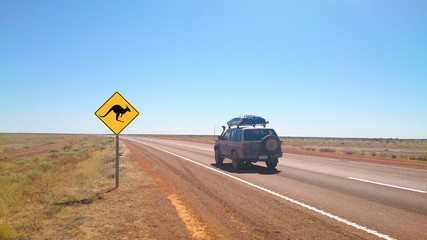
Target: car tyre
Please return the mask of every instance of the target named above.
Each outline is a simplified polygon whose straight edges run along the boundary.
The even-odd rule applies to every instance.
[[[262,146],[265,151],[269,153],[275,153],[280,152],[280,144],[281,146],[280,140],[278,137],[271,135],[267,135],[269,136],[264,137],[262,141]]]
[[[275,169],[278,163],[278,159],[276,158],[272,158],[274,159],[268,159],[266,160],[266,164],[268,169]]]
[[[232,153],[232,166],[234,170],[236,170],[240,168],[242,164],[242,160],[239,160],[238,157],[237,153],[234,150]]]
[[[219,165],[223,164],[223,162],[224,158],[220,156],[222,155],[220,153],[218,149],[219,148],[215,148],[215,161],[217,165]]]

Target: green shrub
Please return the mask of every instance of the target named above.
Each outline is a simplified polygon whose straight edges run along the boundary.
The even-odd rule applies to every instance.
[[[329,152],[333,153],[337,151],[336,150],[328,148],[321,148],[320,151],[323,152]]]
[[[44,161],[40,163],[40,166],[44,171],[51,168],[52,164],[53,163],[46,161]]]
[[[15,159],[13,162],[13,163],[18,164],[24,164],[28,162],[29,160],[30,159],[26,157],[22,157],[22,158]]]
[[[317,149],[310,147],[304,147],[306,148],[302,148],[305,149],[307,151],[314,151]]]
[[[344,150],[344,153],[348,155],[351,155],[355,153],[354,151],[348,150]]]
[[[104,158],[104,163],[108,163],[113,162],[115,161],[115,157],[111,156]]]
[[[427,160],[426,155],[412,155],[408,158],[410,158],[410,160],[418,160],[425,161]]]
[[[72,145],[70,144],[66,144],[68,145],[65,145],[61,148],[64,150],[68,150],[72,149]]]
[[[11,239],[13,235],[12,231],[6,226],[4,225],[0,225],[0,239]]]
[[[32,180],[34,181],[35,180],[42,177],[43,175],[43,173],[37,170],[33,169],[31,171],[30,169],[27,173],[27,176]]]

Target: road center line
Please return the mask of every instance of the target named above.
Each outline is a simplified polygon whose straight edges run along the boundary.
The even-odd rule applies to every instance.
[[[148,146],[164,152],[190,162],[198,165],[213,171],[231,178],[251,186],[253,187],[271,194],[295,204],[313,211],[345,224],[374,235],[384,239],[390,240],[395,239],[385,234],[380,233],[376,231],[360,225],[352,222],[346,219],[336,216],[324,211],[311,206],[288,197],[275,192],[247,181],[239,178],[227,173],[223,172],[219,170],[205,165],[198,162],[182,156],[171,152],[146,143],[141,142],[130,139],[131,140]]]
[[[357,178],[352,177],[348,177],[346,178],[358,181],[370,183],[385,186],[395,188],[411,191],[416,192],[422,193],[426,193],[426,191],[419,190],[415,189],[408,188],[394,185],[382,183],[368,180]]]

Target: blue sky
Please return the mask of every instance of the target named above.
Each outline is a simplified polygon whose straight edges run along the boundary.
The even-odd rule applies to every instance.
[[[110,133],[109,129],[93,114],[115,91],[119,91],[141,114],[121,133],[162,134],[213,134],[214,124],[218,134],[221,126],[234,117],[246,114],[260,115],[266,118],[281,136],[415,138],[427,138],[427,1],[305,0],[301,1],[0,1],[0,132],[75,133]]]

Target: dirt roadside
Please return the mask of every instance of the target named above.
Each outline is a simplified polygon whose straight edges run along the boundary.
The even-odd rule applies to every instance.
[[[201,170],[197,165],[192,165],[172,156],[129,141],[127,145],[132,157],[154,181],[155,183],[169,199],[193,239],[376,239],[375,236],[357,230],[353,228],[336,222],[326,217],[318,216],[307,210],[280,199],[276,199],[265,193],[219,175]]]
[[[127,148],[121,153],[120,162],[120,186],[116,189],[113,188],[104,190],[106,193],[102,195],[102,198],[88,205],[72,206],[62,211],[66,211],[67,219],[56,219],[57,222],[52,224],[57,225],[61,225],[66,237],[62,239],[166,239],[192,239],[170,199],[162,192],[162,188],[146,173],[136,161]],[[48,238],[56,239],[56,236],[48,236]],[[74,220],[70,221],[70,216],[74,216]]]

